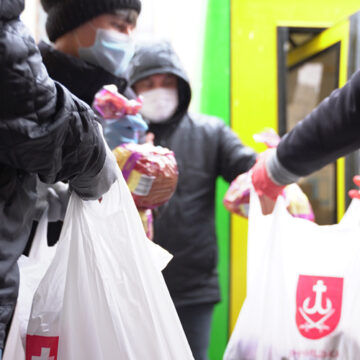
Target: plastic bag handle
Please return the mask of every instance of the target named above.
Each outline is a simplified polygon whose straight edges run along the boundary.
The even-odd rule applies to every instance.
[[[48,247],[47,240],[48,218],[48,210],[46,209],[43,213],[38,224],[33,240],[29,254],[29,258],[36,260],[40,260],[42,259],[42,255],[46,250]]]

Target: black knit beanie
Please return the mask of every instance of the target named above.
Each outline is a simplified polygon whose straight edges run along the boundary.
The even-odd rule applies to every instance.
[[[112,13],[116,10],[125,9],[132,9],[140,13],[141,9],[141,0],[41,0],[41,3],[44,9],[48,14],[46,28],[49,39],[53,42],[59,37],[92,19],[103,14]]]

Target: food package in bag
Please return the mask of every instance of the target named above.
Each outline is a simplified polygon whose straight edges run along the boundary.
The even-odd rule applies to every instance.
[[[240,175],[233,180],[225,195],[223,202],[227,210],[248,219],[250,191],[252,186],[251,181],[251,170],[248,172]],[[295,217],[303,218],[311,221],[315,221],[315,216],[309,200],[307,196],[297,184],[290,184],[284,188],[281,196],[285,198],[289,212]],[[265,144],[269,148],[276,148],[280,140],[279,136],[273,129],[269,128],[260,133],[252,135],[256,142]]]
[[[104,194],[101,201],[82,201],[74,192],[71,196],[54,259],[35,293],[28,327],[26,345],[26,360],[40,359],[65,360],[113,360],[124,359],[189,360],[193,358],[174,306],[165,283],[160,269],[165,263],[157,264],[154,260],[159,249],[152,251],[150,246],[155,245],[147,239],[137,210],[126,183],[119,171],[119,178],[112,186],[108,193]]]
[[[152,210],[150,209],[141,209],[140,208],[139,213],[146,235],[149,240],[153,240],[154,233],[153,226],[153,217]]]
[[[226,209],[231,212],[246,218],[248,218],[251,183],[251,171],[240,175],[231,183],[224,197],[223,202]],[[306,195],[297,184],[290,184],[285,187],[281,195],[285,199],[288,210],[292,216],[314,221],[315,219],[314,213],[308,197]]]
[[[177,184],[178,176],[178,170],[176,160],[173,152],[163,147],[153,145],[148,143],[142,144],[126,143],[112,150],[115,156],[118,164],[128,185],[136,205],[140,209],[152,209],[164,204],[170,199],[174,192]]]
[[[320,226],[314,223],[291,216],[287,210],[284,198],[279,197],[272,215],[262,215],[259,197],[252,190],[250,203],[247,264],[247,295],[225,353],[224,360],[268,360],[272,359],[295,360],[313,360],[317,359],[332,360],[360,359],[360,309],[358,305],[360,297],[360,203],[357,199],[348,210],[343,223],[329,226]]]

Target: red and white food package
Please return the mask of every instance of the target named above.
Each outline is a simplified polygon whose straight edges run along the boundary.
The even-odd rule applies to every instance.
[[[251,186],[251,177],[249,172],[239,175],[231,184],[225,195],[223,202],[227,210],[243,217],[248,218],[250,192]],[[288,211],[295,217],[303,218],[314,222],[315,217],[310,203],[306,195],[297,184],[292,184],[285,187],[281,196],[284,197],[286,202]]]
[[[152,210],[150,209],[138,209],[141,220],[147,237],[149,240],[153,240],[154,233],[153,230],[153,217]]]
[[[247,172],[238,176],[231,184],[225,195],[223,202],[227,210],[243,217],[248,218],[251,183],[251,177],[249,172]],[[285,187],[281,196],[284,197],[286,202],[288,211],[295,217],[303,218],[312,221],[316,219],[311,205],[306,195],[297,184],[292,184]],[[256,134],[253,137],[256,142],[263,143],[269,148],[276,148],[280,140],[279,135],[272,129],[266,129],[262,133]]]
[[[142,101],[140,97],[136,99],[127,99],[126,97],[119,93],[117,87],[114,85],[107,85],[102,88],[95,96],[93,104],[93,108],[105,119],[117,119],[121,118],[126,115],[136,115],[142,106]]]
[[[148,143],[144,144],[126,143],[112,150],[119,166],[127,183],[138,209],[152,209],[162,205],[170,199],[174,192],[177,184],[178,176],[178,170],[176,160],[173,152],[166,148],[152,145]]]

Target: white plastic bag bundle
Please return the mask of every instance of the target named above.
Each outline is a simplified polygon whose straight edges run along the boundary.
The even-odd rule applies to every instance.
[[[118,180],[103,198],[101,204],[97,201],[83,201],[74,194],[71,196],[57,250],[54,260],[50,266],[35,295],[28,330],[26,346],[26,359],[79,360],[187,360],[193,358],[175,309],[162,276],[159,265],[154,262],[154,254],[151,250],[133,200],[121,173]]]
[[[360,201],[354,200],[347,212],[343,222],[337,225],[321,226],[308,221],[292,217],[286,210],[283,200],[279,198],[273,213],[267,216],[262,215],[259,200],[256,194],[252,192],[250,207],[248,249],[247,297],[242,308],[224,356],[224,360],[268,360],[272,359],[293,360],[313,360],[317,359],[330,360],[360,359]]]
[[[19,258],[18,263],[20,275],[20,282],[18,298],[16,308],[14,313],[3,356],[3,360],[25,360],[25,341],[27,329],[31,308],[33,296],[41,280],[45,274],[54,255],[56,247],[49,247],[47,243],[47,228],[48,222],[47,211],[45,211],[38,224],[35,235],[33,239],[31,249],[28,257],[23,255]]]

